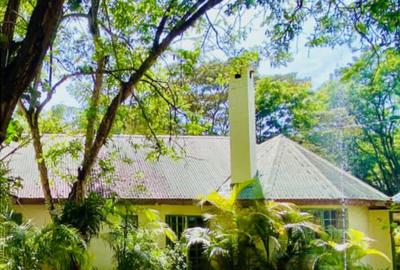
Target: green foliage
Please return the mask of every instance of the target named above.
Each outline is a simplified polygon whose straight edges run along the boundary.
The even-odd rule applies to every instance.
[[[190,118],[192,123],[198,123],[203,129],[202,133],[213,135],[227,135],[228,129],[228,106],[227,102],[228,98],[228,89],[229,67],[222,62],[215,61],[203,63],[197,67],[191,76],[185,78],[190,86],[191,90],[185,97],[189,106],[189,110],[194,117]]]
[[[351,229],[348,230],[345,243],[337,243],[330,241],[317,241],[315,245],[316,249],[312,251],[315,252],[315,260],[314,262],[315,268],[323,270],[328,269],[344,269],[342,268],[345,264],[348,270],[369,270],[373,268],[363,261],[363,258],[370,255],[378,256],[382,257],[388,261],[390,261],[385,254],[377,250],[369,248],[371,240],[365,236],[363,232]]]
[[[374,186],[388,195],[394,195],[400,190],[398,181],[400,173],[399,159],[400,155],[400,133],[398,116],[399,112],[399,102],[400,95],[399,91],[400,79],[399,69],[400,65],[399,56],[395,51],[388,51],[377,58],[368,52],[347,68],[340,71],[337,75],[341,80],[333,80],[323,86],[319,93],[321,98],[326,104],[324,111],[319,112],[319,123],[313,131],[309,133],[308,140],[321,148],[337,164],[351,170],[354,175]]]
[[[201,245],[204,249],[204,255],[208,260],[209,264],[207,269],[223,270],[246,269],[277,269],[281,270],[302,269],[316,269],[320,270],[335,269],[344,269],[344,265],[351,270],[372,269],[364,261],[365,257],[371,255],[381,256],[387,259],[385,255],[377,250],[368,248],[370,240],[361,232],[350,229],[347,233],[346,238],[334,239],[335,233],[330,234],[323,232],[319,226],[314,224],[312,215],[301,211],[294,205],[269,201],[264,202],[236,201],[238,189],[235,189],[231,197],[226,198],[215,192],[206,197],[205,201],[213,205],[213,210],[204,216],[208,223],[207,228],[192,228],[185,231],[183,235],[182,243],[185,251],[194,246]]]
[[[67,226],[63,224],[51,223],[42,229],[36,240],[38,252],[37,257],[45,263],[42,263],[58,270],[66,270],[73,269],[74,265],[79,265],[81,269],[88,269],[90,265],[85,242],[80,235],[79,231],[71,226]]]
[[[42,134],[61,134],[76,133],[80,131],[79,121],[81,121],[79,118],[79,110],[78,108],[66,106],[67,105],[58,104],[51,107],[48,111],[44,112],[40,119],[39,127]]]
[[[2,143],[7,144],[17,141],[23,138],[23,134],[24,130],[23,125],[20,120],[21,119],[13,119],[8,126],[7,130],[6,137],[5,141]]]
[[[0,269],[14,270],[21,269],[43,269],[43,267],[58,270],[66,270],[71,268],[78,263],[82,269],[88,269],[89,263],[89,259],[84,241],[80,236],[77,230],[67,226],[52,223],[40,230],[34,227],[30,222],[16,223],[13,218],[13,212],[1,216],[2,223],[5,227],[5,238],[0,238],[0,248],[4,248],[5,259],[5,264],[0,264]]]
[[[10,171],[6,163],[0,160],[0,215],[2,214],[6,214],[11,205],[11,200],[12,194],[14,194],[18,189],[22,187],[21,179],[17,177],[13,177],[9,175]],[[2,224],[0,224],[0,229],[1,231]]]
[[[363,156],[369,159],[370,168],[368,168],[365,179],[389,195],[394,195],[399,191],[400,167],[400,141],[399,109],[400,91],[400,54],[390,51],[381,56],[381,60],[373,58],[367,54],[364,56],[343,72],[343,79],[348,85],[348,105],[349,114],[354,116],[356,123],[359,124],[363,134],[354,139],[355,143],[355,150]],[[362,165],[356,160],[352,160],[355,167]]]
[[[172,245],[169,245],[165,250],[165,255],[167,258],[167,265],[166,269],[171,270],[186,270],[188,269],[187,262],[187,257],[185,253],[183,251],[179,244],[172,243]]]
[[[59,166],[60,160],[68,156],[74,160],[76,160],[81,157],[81,156],[83,149],[82,143],[80,137],[69,141],[65,140],[66,141],[57,142],[50,146],[49,147],[45,153],[45,159],[49,161],[50,165],[55,166]]]
[[[310,81],[297,79],[294,73],[281,76],[265,77],[256,79],[256,114],[257,140],[261,142],[278,134],[283,134],[301,139],[306,138],[311,129],[316,125],[318,119],[316,114],[323,108],[323,100],[311,91]],[[190,105],[190,110],[199,116],[196,120],[191,119],[206,128],[204,134],[219,135],[228,135],[228,78],[234,74],[239,69],[255,60],[256,55],[250,53],[234,59],[228,65],[217,61],[213,62],[205,63],[198,67],[193,75],[187,79],[192,88],[190,94],[187,98]]]
[[[298,80],[293,73],[285,76],[280,76],[260,78],[256,83],[256,116],[257,137],[258,141],[263,141],[278,134],[282,134],[301,137],[309,131],[316,123],[316,115],[319,105],[311,90],[311,84],[306,80]]]
[[[76,229],[81,235],[85,241],[89,242],[92,237],[97,235],[99,232],[103,223],[106,221],[111,206],[109,202],[100,195],[96,193],[92,192],[85,198],[83,202],[79,203],[72,201],[68,201],[63,205],[63,209],[58,221],[60,224],[64,224],[72,227]]]
[[[205,216],[209,223],[208,229],[202,228],[188,229],[184,234],[187,249],[196,244],[203,244],[205,255],[209,260],[211,269],[285,269],[283,265],[291,257],[307,248],[309,244],[305,239],[311,232],[320,233],[319,227],[313,224],[311,215],[300,212],[294,205],[272,202],[244,202],[236,201],[234,195],[229,198],[225,198],[215,192],[207,196],[206,200],[216,208]]]
[[[262,0],[258,1],[248,0],[241,0],[228,4],[227,14],[234,15],[241,11],[254,8],[263,11],[259,18],[262,18],[265,31],[265,51],[274,64],[284,64],[291,58],[290,49],[292,43],[300,34],[304,34],[305,25],[313,25],[313,30],[307,37],[307,46],[312,47],[328,46],[332,47],[345,44],[352,44],[361,45],[362,48],[376,52],[388,50],[399,50],[399,6],[397,1],[388,0],[366,1],[299,1],[295,3],[289,3],[278,1]]]
[[[180,267],[182,264],[179,252],[175,249],[167,250],[161,249],[157,239],[164,233],[173,240],[175,240],[175,236],[171,230],[163,223],[159,221],[158,213],[152,210],[141,209],[126,205],[124,206],[117,206],[112,217],[110,232],[104,236],[109,243],[114,252],[114,256],[117,264],[116,269],[120,270],[137,269],[141,270],[182,269],[184,268],[174,268],[175,266]],[[146,225],[139,227],[137,221],[138,213],[143,213],[147,220]],[[179,256],[177,257],[169,257],[171,256]]]
[[[35,247],[35,241],[37,234],[30,223],[16,224],[12,217],[12,212],[8,212],[1,215],[0,219],[4,232],[5,237],[0,239],[0,249],[3,249],[5,257],[1,262],[5,264],[0,264],[0,269],[8,269],[12,270],[23,269],[31,269],[33,270],[40,269],[40,264]]]

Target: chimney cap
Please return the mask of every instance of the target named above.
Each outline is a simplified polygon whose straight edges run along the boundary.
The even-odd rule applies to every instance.
[[[238,67],[235,71],[234,74],[234,78],[237,79],[238,79],[242,78],[243,74],[247,73],[249,77],[250,78],[254,78],[254,76],[256,68],[252,65],[248,64],[250,65],[243,65],[242,67]]]

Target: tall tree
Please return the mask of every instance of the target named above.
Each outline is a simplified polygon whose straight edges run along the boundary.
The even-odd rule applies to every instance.
[[[289,75],[259,78],[256,83],[256,118],[257,140],[261,142],[278,134],[282,134],[294,136],[300,136],[305,133],[313,127],[316,121],[315,114],[318,107],[311,91],[311,85],[309,81],[296,79],[296,74],[287,74]]]
[[[360,39],[364,45],[375,51],[399,48],[399,6],[396,0],[369,1],[365,0],[345,2],[341,1],[297,1],[295,5],[286,5],[286,3],[266,0],[258,1],[251,1],[247,0],[229,3],[225,14],[238,14],[246,8],[257,7],[264,9],[264,16],[266,31],[266,52],[275,63],[281,63],[288,59],[290,42],[302,32],[305,21],[312,19],[315,26],[308,43],[311,46],[329,46],[351,42]],[[37,1],[35,6],[32,10],[27,29],[20,34],[14,35],[17,23],[24,23],[23,16],[18,16],[21,4],[21,0],[8,0],[4,9],[2,32],[0,99],[0,144],[4,139],[7,128],[18,100],[34,78],[57,27],[62,11],[63,1]],[[171,35],[165,36],[164,42],[160,42],[160,38],[171,25],[169,19],[179,20],[184,25],[190,24],[198,19],[204,10],[196,12],[200,8],[207,9],[215,5],[209,1],[188,2],[184,4],[157,2],[154,6],[159,13],[155,13],[144,20],[142,26],[135,25],[140,29],[155,33],[154,40],[149,36],[141,36],[155,42],[145,66],[149,66],[157,57],[166,45],[170,43],[175,35],[179,36],[180,28],[186,30],[186,26],[171,28]],[[191,4],[196,11],[182,16],[181,20],[174,14],[165,14],[157,7],[161,7],[166,11],[179,10],[185,12]],[[128,8],[125,12],[133,14],[139,11],[148,10],[152,4],[143,2],[133,10]],[[116,7],[126,5],[117,1],[106,2]],[[71,7],[75,7],[84,1],[69,1]],[[154,23],[161,17],[159,27],[155,27]],[[132,80],[127,80],[127,85],[131,86],[131,81],[135,81],[133,75]],[[121,25],[127,22],[121,19],[117,22]],[[121,12],[120,18],[127,17]],[[143,73],[140,68],[136,73]],[[97,19],[90,14],[89,18]]]
[[[190,93],[187,97],[190,107],[190,111],[194,112],[193,117],[205,127],[204,133],[208,135],[227,135],[229,130],[228,111],[228,87],[227,78],[229,78],[228,73],[228,65],[221,62],[215,61],[214,62],[204,63],[198,67],[196,69],[191,76],[186,78],[191,89]]]
[[[23,17],[20,13],[22,4],[20,0],[8,0],[6,4],[1,30],[0,69],[0,145],[5,139],[7,129],[18,101],[21,96],[27,89],[40,69],[41,64],[56,31],[63,9],[63,0],[45,1],[47,0],[38,0],[32,10],[27,25],[23,26],[27,31],[16,31],[21,25],[26,23]]]
[[[59,85],[69,78],[80,78],[76,80],[81,86],[88,85],[91,90],[86,92],[86,130],[82,161],[78,169],[69,198],[71,202],[82,203],[85,197],[87,184],[91,181],[92,170],[96,163],[100,150],[107,140],[112,131],[113,125],[120,109],[126,105],[129,98],[139,108],[146,122],[151,123],[145,101],[150,89],[156,93],[170,105],[170,98],[159,92],[159,82],[155,71],[162,73],[162,65],[156,65],[158,59],[170,46],[174,39],[183,34],[192,26],[210,9],[219,4],[223,0],[196,1],[192,2],[184,1],[148,2],[99,1],[93,0],[88,4],[75,7],[78,13],[71,14],[70,18],[75,18],[87,20],[89,27],[89,33],[69,33],[68,40],[60,36],[55,48],[59,47],[60,55],[54,55],[50,52],[49,63],[45,63],[42,74],[38,76],[29,93],[20,104],[29,124],[34,142],[43,190],[51,212],[53,212],[52,200],[47,166],[43,157],[43,147],[40,136],[39,115],[49,101]],[[86,47],[63,51],[72,38],[77,42],[81,42],[87,35],[91,36],[92,44],[84,43]],[[53,66],[53,58],[59,61],[66,60],[61,70],[70,72],[65,75]],[[71,57],[71,52],[78,52],[80,61],[78,65]],[[190,60],[190,53],[183,50],[176,53],[185,56]],[[56,77],[60,77],[56,83],[51,83]],[[155,131],[149,126],[151,133],[155,136]],[[174,53],[173,49],[169,54]]]
[[[332,46],[347,44],[358,46],[371,51],[378,55],[381,51],[392,50],[400,50],[400,16],[400,6],[397,0],[386,0],[322,1],[318,0],[308,1],[301,0],[291,3],[278,1],[262,0],[257,1],[249,0],[231,2],[229,12],[234,13],[253,8],[261,8],[264,12],[260,16],[263,20],[266,37],[264,49],[274,64],[284,64],[290,57],[290,46],[292,41],[305,30],[305,23],[313,26],[313,30],[307,37],[307,44],[310,47]]]
[[[335,77],[321,88],[318,93],[325,105],[318,115],[318,125],[307,135],[307,140],[319,148],[327,157],[346,170],[350,170],[352,174],[369,183],[388,195],[393,195],[399,191],[399,160],[400,156],[399,127],[400,112],[399,107],[400,94],[399,89],[399,54],[394,50],[389,50],[375,58],[371,52],[366,53],[347,68],[337,71]]]
[[[353,116],[356,124],[360,127],[362,133],[358,136],[354,138],[354,149],[363,154],[364,158],[368,158],[369,163],[372,165],[365,176],[366,180],[380,189],[390,196],[400,191],[400,130],[399,126],[400,114],[400,57],[398,53],[393,51],[387,51],[382,57],[381,61],[375,58],[371,58],[369,54],[365,55],[350,67],[343,72],[343,80],[348,83],[349,114]],[[359,166],[360,159],[357,159],[352,161]]]

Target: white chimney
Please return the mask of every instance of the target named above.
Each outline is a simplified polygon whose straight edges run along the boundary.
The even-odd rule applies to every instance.
[[[236,74],[230,79],[229,102],[230,137],[231,169],[231,178],[232,184],[236,184],[246,182],[255,179],[257,171],[256,164],[256,145],[255,122],[255,102],[254,79],[254,71],[249,67],[247,68],[243,68],[241,72]]]

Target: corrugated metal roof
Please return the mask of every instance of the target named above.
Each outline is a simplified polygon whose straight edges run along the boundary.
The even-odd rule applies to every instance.
[[[197,199],[215,190],[227,190],[230,184],[229,137],[190,136],[176,137],[170,145],[177,149],[184,149],[184,153],[181,158],[175,159],[164,156],[156,161],[150,161],[146,159],[149,148],[145,146],[138,148],[134,145],[146,145],[144,136],[114,136],[102,150],[99,158],[109,156],[111,152],[117,153],[113,162],[115,170],[113,175],[98,177],[91,184],[90,189],[106,194],[117,193],[121,198],[134,199]],[[294,142],[282,136],[278,136],[257,146],[257,163],[261,186],[266,198],[285,200],[338,200],[336,199],[387,201],[388,197],[356,178],[346,173]],[[38,199],[43,198],[38,172],[35,161],[33,147],[30,145],[17,151],[12,157],[10,168],[15,176],[23,178],[23,188],[15,195],[22,199]],[[69,173],[73,175],[77,172],[78,162],[69,157],[62,160],[58,168],[60,172],[51,169],[51,189],[55,198],[67,198],[71,183],[59,176]],[[62,136],[45,136],[44,140],[47,145],[57,142],[71,140],[72,137]],[[169,138],[161,136],[166,142]]]
[[[400,203],[400,193],[396,193],[398,194],[395,194],[392,198],[393,201],[397,203]]]
[[[260,182],[262,183],[264,192],[266,198],[276,199],[301,200],[335,200],[339,199],[356,200],[374,200],[385,201],[389,199],[387,196],[365,183],[337,167],[296,143],[283,136],[278,136],[260,145],[258,159],[258,166],[260,174]]]

